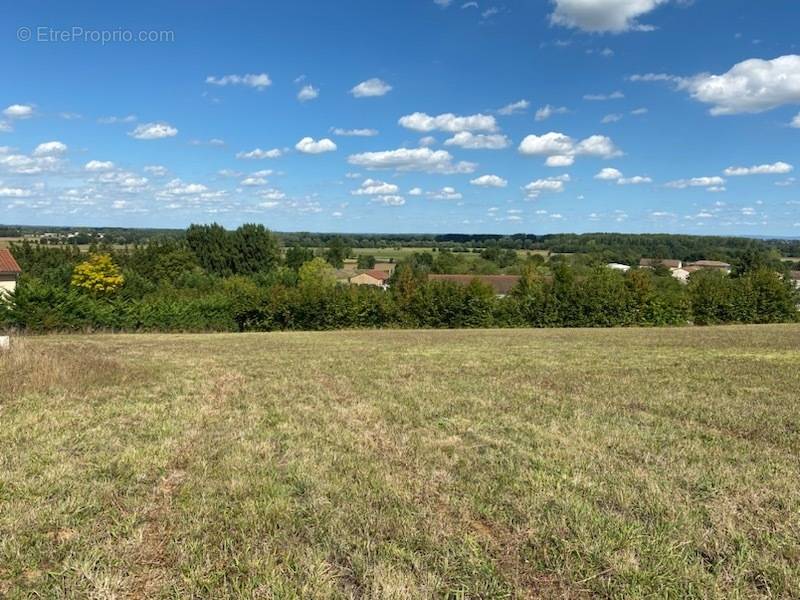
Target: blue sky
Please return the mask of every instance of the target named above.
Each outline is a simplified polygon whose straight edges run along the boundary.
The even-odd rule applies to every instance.
[[[797,35],[800,7],[796,1],[702,0],[542,0],[523,2],[421,0],[378,2],[344,0],[340,2],[180,2],[119,3],[35,1],[6,5],[0,37],[2,87],[0,91],[0,223],[30,224],[183,227],[192,222],[257,222],[284,231],[533,233],[603,231],[800,236],[800,39]]]

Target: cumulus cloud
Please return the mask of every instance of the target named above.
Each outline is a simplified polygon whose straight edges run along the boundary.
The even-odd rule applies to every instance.
[[[437,192],[431,192],[430,197],[434,199],[445,200],[458,200],[462,198],[462,194],[456,191],[452,186],[446,186]]]
[[[787,163],[779,161],[773,164],[765,164],[748,167],[729,167],[725,169],[724,174],[728,176],[740,176],[764,174],[786,174],[792,172],[794,167]]]
[[[464,116],[458,116],[451,113],[445,113],[434,117],[420,111],[399,118],[398,123],[405,128],[420,132],[429,132],[437,130],[453,133],[465,131],[480,131],[495,132],[498,128],[495,116],[479,114]]]
[[[319,96],[319,90],[311,85],[305,85],[300,90],[297,95],[298,100],[302,102],[313,100]]]
[[[606,124],[618,122],[623,119],[623,115],[618,113],[606,114],[602,119],[600,123]]]
[[[551,24],[598,33],[619,33],[631,30],[646,31],[653,30],[652,26],[639,23],[638,18],[652,11],[668,0],[553,0],[555,7],[550,16]]]
[[[344,129],[342,128],[332,128],[331,131],[334,135],[340,136],[359,137],[369,137],[376,136],[379,134],[378,130],[369,128]]]
[[[30,118],[34,113],[34,109],[32,105],[13,104],[3,109],[3,115],[8,118],[13,119],[23,119]]]
[[[509,146],[510,142],[506,136],[501,134],[477,134],[467,131],[461,131],[445,141],[444,145],[452,145],[467,149],[503,149]]]
[[[90,172],[97,172],[110,171],[115,168],[115,164],[111,161],[105,161],[91,160],[84,165],[84,170]]]
[[[541,136],[533,135],[526,136],[520,144],[518,149],[521,154],[530,155],[547,156],[546,165],[553,167],[571,166],[574,162],[576,156],[592,156],[606,159],[618,156],[622,154],[616,147],[611,139],[605,136],[594,135],[577,142],[572,138],[562,133],[556,132],[550,132]]]
[[[800,104],[800,55],[784,55],[771,60],[751,59],[735,64],[729,71],[722,74],[703,73],[687,78],[661,73],[651,73],[631,76],[630,81],[649,82],[663,81],[673,83],[678,89],[687,91],[695,100],[711,105],[710,114],[715,116],[745,113],[758,113],[770,110],[783,105]]]
[[[555,107],[548,104],[545,106],[538,109],[535,114],[535,121],[541,121],[549,119],[551,116],[559,114],[565,114],[569,112],[566,107]]]
[[[425,147],[418,148],[400,148],[393,150],[355,154],[348,157],[348,162],[353,165],[360,166],[370,169],[394,169],[400,171],[418,171],[432,173],[450,174],[455,173],[473,173],[476,166],[474,163],[463,161],[454,164],[452,155],[444,150],[435,150]]]
[[[160,195],[179,196],[188,196],[202,194],[209,191],[208,190],[207,186],[197,183],[187,183],[178,178],[169,181],[159,193]]]
[[[471,185],[482,187],[506,188],[508,181],[496,175],[488,174],[470,180]]]
[[[217,86],[240,85],[254,88],[260,90],[264,89],[273,83],[267,73],[261,73],[259,74],[251,74],[239,75],[233,74],[220,77],[210,76],[206,77],[206,83]]]
[[[497,110],[498,114],[506,116],[512,115],[524,112],[529,108],[530,104],[528,100],[523,99],[516,102],[511,103]]]
[[[168,172],[167,168],[161,165],[149,165],[144,167],[144,171],[152,175],[157,177],[161,177],[165,176]]]
[[[790,124],[791,127],[796,128],[800,128],[800,113],[798,113],[793,119],[791,123]]]
[[[337,149],[336,144],[331,140],[327,138],[323,138],[317,141],[308,136],[301,139],[294,147],[299,151],[308,154],[319,154],[334,151]]]
[[[724,178],[717,176],[705,176],[703,177],[697,177],[689,179],[682,179],[669,182],[665,185],[668,187],[678,189],[684,189],[690,187],[696,187],[717,188],[713,191],[721,191],[726,181]]]
[[[388,195],[378,195],[371,199],[371,201],[377,203],[382,204],[386,206],[401,206],[405,204],[405,200],[402,196],[394,194]]]
[[[236,159],[257,160],[277,158],[282,155],[282,150],[275,148],[268,150],[263,150],[259,147],[247,152],[243,151],[236,154]]]
[[[371,78],[358,84],[351,89],[350,92],[355,98],[370,97],[377,97],[385,95],[392,90],[392,86],[378,78]]]
[[[423,194],[423,190],[419,187],[415,187],[410,190],[409,189],[408,195],[415,196],[420,196]]]
[[[604,168],[598,173],[594,177],[595,179],[602,180],[610,181],[611,180],[615,181],[619,179],[623,176],[622,172],[615,168]]]
[[[134,130],[128,133],[128,135],[136,139],[143,140],[150,140],[167,138],[176,136],[178,132],[177,129],[165,122],[159,122],[155,123],[148,123],[137,126]]]
[[[57,156],[49,155],[33,156],[35,157],[19,154],[6,154],[0,153],[0,168],[11,173],[29,175],[37,174],[48,171],[56,171],[62,162]]]
[[[362,182],[359,188],[351,191],[351,194],[356,195],[383,195],[396,194],[398,191],[398,185],[389,183],[369,178]]]
[[[539,179],[533,181],[524,186],[524,188],[529,198],[538,198],[543,192],[559,193],[563,192],[565,188],[565,183],[570,181],[570,175],[562,175],[562,176]]]
[[[634,177],[624,178],[624,177],[617,180],[617,185],[636,185],[641,184],[652,183],[652,178],[645,176],[632,176]]]
[[[52,141],[50,142],[42,143],[37,146],[33,152],[33,156],[37,157],[59,155],[65,153],[68,149],[67,145],[59,141]]]

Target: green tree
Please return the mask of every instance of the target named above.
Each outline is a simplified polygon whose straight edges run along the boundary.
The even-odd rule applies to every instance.
[[[327,249],[324,254],[325,260],[337,269],[343,268],[345,259],[349,257],[351,253],[351,248],[342,237],[333,237],[330,241]]]
[[[316,257],[302,265],[298,274],[298,285],[301,289],[308,290],[323,290],[332,289],[337,283],[334,269],[330,264],[320,257]]]
[[[296,271],[298,271],[303,264],[313,259],[314,257],[314,253],[312,249],[295,244],[291,247],[287,249],[285,258],[286,266]]]
[[[357,256],[357,269],[374,269],[376,262],[376,258],[372,255],[362,255]]]

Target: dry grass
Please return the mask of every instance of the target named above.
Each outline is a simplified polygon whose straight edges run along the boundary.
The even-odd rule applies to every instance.
[[[800,597],[800,405],[800,326],[769,326],[669,330],[399,331],[231,335],[47,337],[26,340],[17,354],[0,356],[1,381],[22,373],[13,393],[0,395],[0,597],[404,598],[415,597]]]

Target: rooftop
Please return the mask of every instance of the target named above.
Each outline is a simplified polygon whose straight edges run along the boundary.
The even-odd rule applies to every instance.
[[[8,249],[0,249],[0,273],[5,274],[13,273],[16,274],[21,273],[21,269],[11,253]]]

